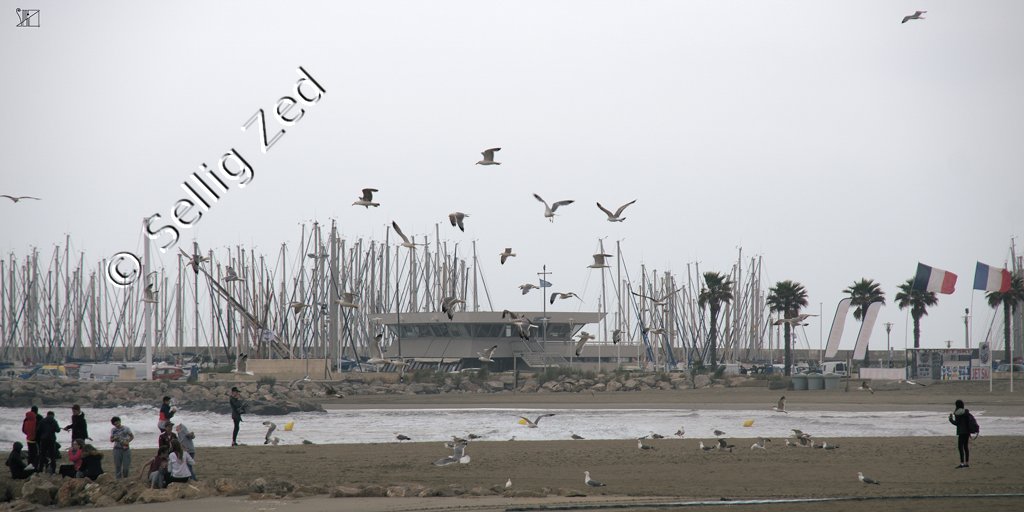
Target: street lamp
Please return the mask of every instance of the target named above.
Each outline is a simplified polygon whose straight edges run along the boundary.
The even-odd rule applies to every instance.
[[[887,341],[888,367],[892,368],[892,359],[890,345],[890,336],[891,330],[893,323],[891,322],[886,322],[885,324],[887,336]]]

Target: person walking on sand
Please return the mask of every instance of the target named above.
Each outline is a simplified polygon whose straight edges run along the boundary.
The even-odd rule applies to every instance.
[[[231,387],[230,398],[231,416],[233,421],[232,446],[238,446],[237,438],[240,428],[240,423],[242,420],[242,416],[245,412],[245,404],[241,398],[239,389],[236,387]]]
[[[958,448],[960,460],[960,464],[956,468],[969,468],[969,459],[970,421],[970,414],[963,401],[959,399],[955,401],[955,409],[953,413],[950,413],[948,419],[950,423],[956,426],[956,432],[958,440]]]
[[[90,436],[89,438],[87,423],[84,415],[79,404],[74,404],[72,407],[72,414],[71,423],[63,428],[63,430],[71,432],[72,441],[77,440],[82,440],[83,444],[86,439],[92,440]]]
[[[134,435],[129,427],[122,425],[121,419],[117,416],[110,418],[113,426],[111,430],[110,441],[113,445],[113,454],[115,466],[115,479],[129,478],[131,459],[130,443],[134,440]]]

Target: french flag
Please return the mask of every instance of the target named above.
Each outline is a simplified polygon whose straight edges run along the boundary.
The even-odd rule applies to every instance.
[[[1004,293],[1010,290],[1011,284],[1011,275],[1009,271],[1004,268],[991,267],[991,266],[978,262],[976,266],[974,285],[974,290],[993,291]]]
[[[955,290],[957,275],[953,273],[926,265],[918,263],[916,274],[911,288],[914,290],[934,292],[945,294],[952,294]]]

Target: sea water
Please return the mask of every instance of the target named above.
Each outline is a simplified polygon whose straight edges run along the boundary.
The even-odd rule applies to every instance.
[[[465,437],[471,433],[482,437],[477,441],[507,441],[566,440],[574,433],[588,439],[631,439],[656,433],[670,438],[680,428],[685,429],[685,438],[711,440],[715,429],[726,431],[726,437],[758,437],[781,438],[792,435],[792,429],[800,429],[820,440],[847,437],[952,436],[955,432],[945,412],[921,411],[850,412],[846,411],[797,411],[783,413],[761,410],[677,409],[575,409],[448,408],[440,409],[349,409],[276,416],[244,415],[238,441],[245,444],[263,444],[267,428],[261,423],[268,420],[278,426],[273,434],[281,444],[372,443],[395,442],[399,432],[417,441],[447,441],[453,436]],[[147,407],[84,408],[93,444],[102,449],[109,448],[110,417],[117,416],[135,433],[134,447],[153,448],[157,443],[158,409]],[[233,425],[229,415],[206,412],[178,411],[172,421],[183,424],[196,433],[196,446],[230,446]],[[25,441],[20,427],[27,409],[0,407],[0,452],[7,451],[14,441]],[[984,435],[1024,435],[1024,417],[988,416],[982,411],[973,411],[978,418]],[[548,412],[556,415],[540,419],[538,428],[529,428],[520,422],[520,415],[532,420]],[[70,424],[70,409],[54,410],[61,426]],[[62,431],[57,439],[66,446],[70,441],[70,434]],[[293,423],[290,431],[285,430],[286,423]],[[742,426],[753,419],[751,427]]]

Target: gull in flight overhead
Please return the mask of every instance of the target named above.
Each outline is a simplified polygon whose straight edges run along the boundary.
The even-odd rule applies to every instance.
[[[494,153],[501,150],[501,148],[491,148],[485,150],[481,153],[484,158],[476,163],[478,165],[501,165],[501,163],[494,161]]]
[[[453,227],[456,226],[463,232],[465,231],[464,226],[464,219],[470,215],[465,213],[456,211],[449,214],[448,217],[450,222]]]
[[[622,340],[622,330],[620,329],[614,329],[612,338],[613,344],[616,344]]]
[[[416,245],[424,245],[422,244],[417,244],[411,241],[401,230],[395,221],[393,221],[392,226],[396,232],[403,241],[401,244],[402,246],[407,248],[414,249]]]
[[[819,316],[814,314],[798,314],[797,316],[789,318],[783,318],[775,320],[772,325],[781,325],[787,323],[793,326],[804,326],[809,325],[804,321],[810,317],[814,317]]]
[[[359,306],[355,300],[358,296],[357,294],[350,292],[341,292],[339,298],[334,301],[342,307],[353,308],[358,308]]]
[[[642,440],[643,440],[643,438],[639,438],[637,439],[638,449],[643,450],[655,450],[656,448],[652,445],[644,444]]]
[[[376,355],[367,359],[367,363],[377,365],[382,365],[391,364],[402,367],[408,364],[406,361],[397,359],[392,360],[385,357],[381,344],[383,333],[379,333],[373,337],[373,345],[375,348]]]
[[[593,256],[594,262],[590,265],[588,265],[588,268],[609,268],[605,261],[605,258],[611,258],[612,256],[608,254],[594,254]]]
[[[636,199],[621,206],[613,213],[604,207],[598,202],[597,207],[607,215],[607,220],[610,222],[623,222],[626,218],[621,216],[624,210],[629,206],[636,202]]]
[[[772,408],[776,412],[787,413],[789,412],[785,410],[785,405],[786,397],[782,396],[778,401],[776,406]]]
[[[555,202],[550,205],[542,198],[538,194],[534,193],[533,195],[538,201],[542,202],[545,206],[545,211],[544,216],[549,219],[550,223],[554,221],[555,211],[561,206],[572,204],[575,200],[564,200]]]
[[[261,423],[268,428],[268,429],[265,435],[265,440],[264,444],[270,444],[272,437],[273,432],[275,431],[277,427],[275,423],[271,421],[265,421]]]
[[[502,266],[509,257],[515,257],[517,254],[513,253],[511,248],[507,248],[501,253],[499,253],[500,258],[500,262]],[[524,290],[524,294],[526,293]],[[522,286],[519,287],[522,288]]]
[[[926,11],[916,11],[914,14],[905,16],[901,23],[905,23],[910,20],[925,19],[922,15],[928,12]]]
[[[229,282],[240,281],[242,280],[231,266],[225,266],[225,276],[222,281]]]
[[[585,331],[580,331],[579,335],[578,333],[579,339],[575,348],[575,353],[576,357],[580,357],[580,353],[585,344],[590,340],[595,338],[594,336]]]
[[[446,313],[449,319],[452,320],[455,312],[455,306],[458,304],[465,304],[465,300],[463,300],[453,296],[443,297],[441,306],[442,312]]]
[[[662,306],[667,305],[667,301],[671,296],[675,294],[683,288],[679,288],[659,298],[653,297],[640,293],[633,291],[633,295],[650,300],[654,305],[658,306]]]
[[[585,471],[585,484],[590,487],[599,487],[606,486],[606,484],[592,479],[590,475],[589,471]]]
[[[494,362],[492,358],[493,352],[497,349],[498,345],[495,345],[481,352],[478,352],[478,360],[484,363],[492,363]]]
[[[23,199],[42,200],[36,197],[30,196],[13,196],[4,194],[0,196],[1,197],[5,197],[9,199],[13,202],[16,203]]]
[[[554,304],[556,299],[567,299],[571,297],[574,297],[582,301],[582,300],[579,296],[572,292],[565,293],[559,292],[553,292],[550,296],[550,304]]]
[[[556,413],[548,413],[539,415],[535,420],[531,420],[523,416],[518,416],[520,419],[519,423],[525,425],[529,428],[537,428],[540,420],[544,417],[554,416]]]
[[[865,484],[871,484],[880,485],[880,482],[876,480],[866,476],[864,476],[862,472],[858,472],[858,479]]]
[[[375,207],[379,207],[379,203],[373,202],[372,197],[374,192],[378,192],[378,190],[373,188],[363,188],[362,191],[362,196],[356,201],[351,204],[354,205],[363,206],[367,209],[371,206]]]
[[[527,295],[526,294],[533,289],[540,289],[540,287],[531,283],[525,283],[527,284],[518,285],[521,290],[523,295]]]
[[[468,443],[462,442],[454,443],[452,455],[437,460],[433,462],[433,465],[438,466],[445,466],[457,463],[465,464],[469,463],[471,459],[469,455],[465,453],[466,449]]]

